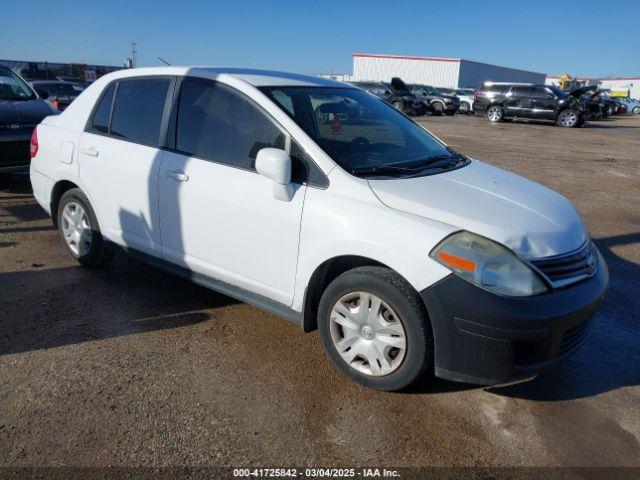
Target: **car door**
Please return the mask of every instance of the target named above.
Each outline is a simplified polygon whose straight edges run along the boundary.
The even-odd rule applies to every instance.
[[[163,124],[167,123],[171,96],[175,80],[171,77],[127,79],[112,83],[104,92],[81,139],[79,161],[82,186],[96,211],[102,232],[106,238],[126,247],[157,256],[161,255],[159,224],[157,180],[162,152],[159,148],[162,140]]]
[[[254,171],[254,163],[258,150],[265,147],[285,148],[289,142],[287,135],[264,111],[245,95],[221,83],[189,78],[182,81],[175,118],[175,141],[172,150],[164,153],[159,174],[159,203],[163,258],[190,270],[290,305],[293,297],[302,209],[306,186],[296,185],[292,200],[286,203],[273,197],[273,182]]]
[[[507,95],[505,101],[505,107],[508,112],[508,115],[513,116],[529,117],[531,114],[531,104],[530,99],[532,88],[528,86],[513,86]]]
[[[555,95],[547,87],[538,86],[533,88],[531,99],[532,115],[539,118],[553,118],[557,105],[557,100]]]

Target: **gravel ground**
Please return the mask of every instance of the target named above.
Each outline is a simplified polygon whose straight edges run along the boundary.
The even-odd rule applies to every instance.
[[[479,117],[428,117],[421,122],[459,151],[536,180],[562,193],[575,203],[610,266],[611,290],[584,348],[553,370],[528,383],[502,388],[486,389],[440,381],[424,382],[404,394],[370,391],[342,377],[324,356],[317,332],[306,335],[293,324],[120,255],[104,270],[81,269],[66,253],[49,220],[32,199],[28,176],[0,175],[0,466],[331,466],[640,466],[640,116],[593,122],[580,129],[566,129],[540,124],[510,122],[494,125]]]

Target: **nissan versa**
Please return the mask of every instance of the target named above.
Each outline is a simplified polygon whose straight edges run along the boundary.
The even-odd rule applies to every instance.
[[[383,390],[400,390],[431,369],[441,378],[480,384],[501,384],[530,378],[579,347],[590,330],[590,319],[599,307],[608,283],[608,269],[575,210],[566,199],[543,186],[458,153],[388,104],[357,87],[314,77],[257,70],[165,67],[114,72],[95,81],[61,115],[48,117],[36,128],[31,141],[31,180],[38,203],[51,215],[70,254],[85,266],[103,265],[114,245],[170,271],[294,321],[306,331],[318,329],[329,358],[342,372],[364,385]]]

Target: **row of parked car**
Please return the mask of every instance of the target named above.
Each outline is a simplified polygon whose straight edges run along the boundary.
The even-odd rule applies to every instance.
[[[452,115],[457,112],[464,113],[472,113],[473,103],[473,89],[446,89],[420,84],[406,84],[399,78],[395,77],[389,82],[350,82],[353,84],[375,95],[389,103],[395,108],[411,116],[418,116],[427,114],[436,115]]]
[[[474,100],[474,111],[478,114],[484,114],[490,122],[498,122],[508,119],[528,119],[553,121],[559,126],[572,128],[581,126],[588,120],[597,120],[613,115],[625,113],[630,110],[634,113],[640,113],[640,102],[628,100],[628,104],[608,96],[606,90],[600,89],[596,86],[587,86],[565,91],[554,86],[517,83],[485,82],[476,92]]]
[[[457,88],[438,88],[426,85],[406,84],[399,78],[395,77],[391,82],[351,82],[355,85],[377,96],[410,116],[430,115],[452,115],[457,112],[485,115],[490,122],[498,122],[508,119],[526,119],[554,121],[557,125],[565,127],[577,127],[582,125],[588,120],[595,120],[629,112],[640,113],[640,102],[632,99],[619,99],[608,96],[608,91],[600,89],[596,86],[590,86],[564,91],[554,86],[526,83],[486,82],[476,90]]]

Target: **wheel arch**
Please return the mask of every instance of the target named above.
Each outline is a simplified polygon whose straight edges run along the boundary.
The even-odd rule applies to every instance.
[[[302,327],[305,332],[310,332],[317,329],[317,318],[318,306],[323,292],[332,281],[340,275],[352,269],[365,266],[377,266],[386,268],[394,272],[404,278],[398,271],[379,261],[365,256],[355,255],[339,255],[326,260],[317,267],[312,274],[309,281],[304,295],[303,306],[303,322]]]
[[[54,184],[51,195],[50,208],[51,216],[54,226],[58,229],[58,216],[57,212],[60,200],[66,191],[76,188],[80,188],[77,184],[69,180],[59,180]]]

